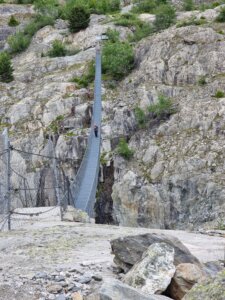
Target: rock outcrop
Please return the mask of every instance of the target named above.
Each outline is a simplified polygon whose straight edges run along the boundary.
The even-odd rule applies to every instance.
[[[164,296],[158,295],[146,295],[136,289],[129,286],[117,280],[113,279],[112,279],[105,282],[97,293],[89,296],[85,299],[88,300],[116,300],[120,299],[127,300],[169,300],[170,298]]]
[[[135,264],[132,268],[125,276],[123,281],[129,285],[140,290],[147,295],[152,294],[162,294],[166,290],[169,285],[174,274],[176,269],[174,265],[174,248],[166,243],[155,243],[149,247],[146,252],[144,252],[140,261]]]
[[[221,7],[203,12],[192,12],[197,19],[205,19],[205,24],[201,26],[172,27],[164,31],[154,34],[135,45],[135,67],[132,73],[112,89],[103,83],[103,98],[102,151],[113,165],[113,173],[108,172],[113,181],[109,180],[109,189],[111,193],[104,204],[102,197],[100,202],[110,222],[126,226],[139,226],[157,228],[193,228],[218,219],[224,218],[225,208],[224,194],[225,188],[223,176],[224,170],[224,151],[225,97],[215,98],[217,91],[225,91],[225,40],[223,32],[223,25],[213,22]],[[129,28],[116,26],[108,16],[92,15],[89,28],[75,34],[69,33],[67,21],[57,20],[54,26],[46,26],[35,34],[29,47],[26,51],[14,57],[13,62],[15,80],[8,84],[0,83],[1,97],[0,113],[2,130],[5,123],[3,119],[7,117],[10,124],[10,137],[13,146],[24,151],[48,155],[47,141],[54,126],[54,140],[56,155],[61,159],[62,177],[63,184],[72,183],[84,152],[92,113],[92,87],[88,90],[70,81],[75,77],[81,77],[86,71],[88,63],[94,59],[96,36],[106,32],[108,28],[119,30],[121,40],[125,40],[133,31]],[[33,188],[27,205],[35,205],[39,202],[53,205],[55,201],[53,192],[48,192],[54,184],[42,173],[51,174],[51,165],[38,156],[30,156],[12,151],[12,165],[16,172],[23,174],[29,186]],[[161,120],[146,112],[145,128],[140,128],[134,111],[137,106],[147,112],[150,104],[157,103],[160,93],[171,98],[175,108],[174,114]],[[9,17],[18,13],[21,28],[34,13],[33,6],[0,4],[1,25],[6,29],[0,36],[1,48],[6,47],[5,42],[10,30],[7,24]],[[52,58],[45,56],[55,39],[62,41],[68,48],[79,51],[76,55]],[[128,162],[114,153],[120,137],[125,137],[134,152],[133,158]],[[13,207],[22,206],[24,194],[13,193]],[[21,179],[13,172],[12,182],[13,188],[23,185]],[[179,21],[188,18],[184,13],[178,15]],[[45,193],[35,192],[44,188]]]
[[[111,241],[112,252],[115,256],[114,261],[125,273],[128,272],[135,263],[141,260],[143,253],[152,245],[156,243],[165,243],[173,248],[175,252],[174,257],[174,265],[176,266],[182,263],[192,263],[197,265],[201,265],[200,264],[197,258],[193,256],[187,248],[176,238],[168,235],[160,234],[142,234],[144,235],[130,236],[124,237],[112,240]]]

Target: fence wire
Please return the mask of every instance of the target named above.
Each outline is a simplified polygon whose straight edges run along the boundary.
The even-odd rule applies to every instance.
[[[51,217],[57,216],[63,219],[63,213],[68,205],[71,204],[71,195],[69,186],[69,182],[63,170],[59,165],[59,161],[55,156],[54,142],[49,140],[46,147],[49,155],[42,155],[21,150],[15,149],[11,146],[7,148],[7,140],[8,142],[7,129],[0,136],[0,220],[0,231],[5,231],[9,229],[17,229],[24,226],[27,222],[31,222],[40,220],[48,219],[51,213]],[[43,156],[43,159],[48,159],[48,164],[40,171],[39,182],[40,183],[31,185],[29,179],[19,173],[16,169],[11,167],[11,163],[8,164],[9,152],[16,151],[22,154],[24,152],[26,161],[32,161],[32,156]],[[10,187],[9,185],[9,171],[10,173]]]

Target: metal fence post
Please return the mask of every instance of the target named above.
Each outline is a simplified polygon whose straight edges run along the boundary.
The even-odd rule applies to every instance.
[[[5,147],[7,158],[6,156],[7,162],[7,182],[6,180],[7,192],[6,197],[7,201],[7,205],[8,221],[8,230],[11,230],[11,161],[10,163],[11,157],[11,148],[9,139],[8,134],[8,128],[5,128],[4,132],[5,140]]]
[[[54,143],[55,141],[52,142],[50,139],[50,141],[53,159],[53,169],[54,179],[55,185],[54,183],[55,189],[56,200],[58,207],[59,205],[60,212],[60,216],[62,222],[63,219],[62,204],[61,202],[59,190],[59,182],[57,168],[56,155]]]

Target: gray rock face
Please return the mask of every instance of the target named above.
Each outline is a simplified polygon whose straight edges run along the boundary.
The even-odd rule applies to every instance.
[[[87,297],[87,300],[166,300],[171,298],[169,298],[164,296],[156,295],[149,295],[147,296],[141,292],[117,280],[115,280],[111,279],[111,280],[105,282],[100,289],[100,290],[97,294],[91,295]]]
[[[225,83],[223,74],[225,73],[224,58],[225,42],[224,37],[212,28],[206,27],[189,26],[180,28],[172,28],[141,41],[136,49],[136,58],[137,68],[121,85],[122,93],[118,88],[116,99],[116,106],[126,103],[131,107],[139,106],[146,111],[149,104],[156,103],[160,93],[172,98],[177,107],[177,112],[168,119],[157,123],[148,116],[149,125],[144,129],[127,133],[130,138],[129,145],[135,151],[134,159],[124,164],[120,164],[121,158],[114,157],[115,175],[112,197],[114,205],[114,216],[118,223],[125,226],[140,226],[164,228],[192,228],[224,216],[225,208],[224,194],[225,186],[221,176],[224,166],[223,156],[224,134],[223,125],[225,121],[224,113],[225,109],[225,99],[221,98],[217,100],[214,96],[217,90],[225,90]],[[205,78],[206,84],[202,86],[199,82],[201,78]],[[115,117],[111,123],[114,128]],[[124,128],[128,127],[124,123]]]
[[[176,269],[174,265],[174,248],[168,244],[162,243],[155,243],[148,248],[146,252],[143,253],[141,261],[137,262],[132,268],[125,276],[123,281],[129,285],[140,290],[147,295],[152,294],[162,294],[167,288],[171,281]]]
[[[126,272],[131,269],[132,266],[137,262],[141,260],[143,253],[147,250],[150,245],[154,245],[156,243],[165,243],[170,246],[173,247],[175,252],[174,257],[174,265],[176,266],[182,263],[191,263],[195,264],[200,265],[199,261],[190,252],[178,239],[168,235],[160,234],[144,234],[142,235],[125,237],[113,240],[111,242],[112,251],[115,256],[114,261],[118,266]]]

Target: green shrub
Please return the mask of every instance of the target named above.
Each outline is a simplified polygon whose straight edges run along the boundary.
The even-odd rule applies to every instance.
[[[219,14],[216,19],[217,22],[225,22],[225,7],[222,7]]]
[[[8,22],[8,25],[12,27],[14,27],[19,25],[19,23],[14,16],[11,16]]]
[[[57,0],[35,0],[34,2],[34,6],[39,15],[52,16],[53,18],[57,18],[59,14],[58,4]]]
[[[190,18],[185,20],[181,20],[181,21],[177,23],[176,27],[183,27],[192,25],[196,25],[197,26],[202,25],[206,23],[206,21],[203,17],[203,19],[195,19],[197,18],[193,16],[193,17]]]
[[[215,95],[216,98],[223,98],[225,95],[225,93],[223,91],[219,90],[218,90]]]
[[[142,22],[137,18],[138,17],[134,14],[128,13],[120,15],[114,20],[115,25],[127,27],[132,27],[138,25],[140,25],[138,24]]]
[[[135,3],[134,7],[132,8],[132,12],[139,13],[155,13],[155,11],[160,5],[168,3],[167,2],[167,0],[136,0]]]
[[[109,41],[109,42],[105,43],[102,53],[102,68],[103,74],[107,74],[112,76],[113,79],[119,80],[121,79],[129,73],[132,69],[134,65],[134,53],[132,47],[128,44],[130,43],[125,43],[119,42],[113,43]]]
[[[153,27],[149,24],[144,22],[141,23],[143,24],[136,26],[135,30],[133,34],[129,36],[129,41],[132,42],[137,42],[153,33],[154,31]]]
[[[183,5],[183,9],[186,11],[190,11],[194,10],[195,6],[194,8],[194,4],[193,0],[184,0]]]
[[[13,79],[13,69],[10,58],[9,54],[6,52],[1,52],[0,55],[0,80],[1,82],[5,82],[7,83],[12,81]]]
[[[123,14],[114,20],[115,25],[127,27],[132,28],[133,34],[129,35],[129,38],[128,38],[130,42],[135,42],[139,41],[143,38],[149,36],[153,31],[153,27],[149,24],[140,20],[135,14],[127,13],[128,14]]]
[[[150,105],[148,109],[151,113],[158,118],[168,117],[169,116],[174,113],[175,113],[175,111],[172,100],[169,98],[161,94],[158,98],[158,102],[155,104]]]
[[[53,57],[58,57],[65,56],[66,54],[66,50],[64,44],[63,45],[62,41],[58,40],[54,40],[52,44],[52,48],[47,52],[48,56]]]
[[[201,85],[206,85],[207,84],[206,77],[205,76],[201,76],[198,80],[198,84]]]
[[[79,88],[84,88],[88,87],[88,85],[94,81],[95,77],[95,66],[93,61],[88,64],[88,65],[86,73],[84,74],[80,77],[76,77],[71,80],[73,82],[77,83]]]
[[[29,46],[31,39],[31,37],[29,36],[24,35],[24,33],[22,32],[18,32],[14,35],[10,36],[9,37],[7,40],[10,47],[11,54],[12,53],[19,53],[23,51]]]
[[[54,24],[54,20],[52,17],[48,16],[41,15],[37,15],[32,22],[25,26],[24,30],[20,32],[17,32],[15,35],[9,36],[8,41],[10,47],[11,53],[18,53],[24,51],[29,45],[31,41],[33,35],[40,29],[45,26]]]
[[[132,149],[130,149],[125,139],[123,138],[121,138],[118,145],[116,149],[116,153],[123,157],[124,158],[128,160],[133,156],[134,152]]]
[[[84,28],[88,27],[90,19],[90,12],[83,6],[74,6],[71,10],[69,15],[68,18],[70,31],[75,33],[76,32],[80,31],[82,29],[86,29]]]
[[[106,34],[108,38],[109,41],[114,43],[119,41],[119,35],[120,35],[118,31],[113,29],[108,28]]]
[[[163,5],[162,5],[157,9],[156,14],[156,18],[153,24],[156,30],[157,31],[165,29],[169,27],[173,24],[174,24],[176,16],[175,14],[175,10],[171,5],[167,4]]]
[[[135,111],[135,116],[139,127],[142,128],[144,128],[146,125],[146,116],[144,112],[140,107],[136,107],[134,113]]]

